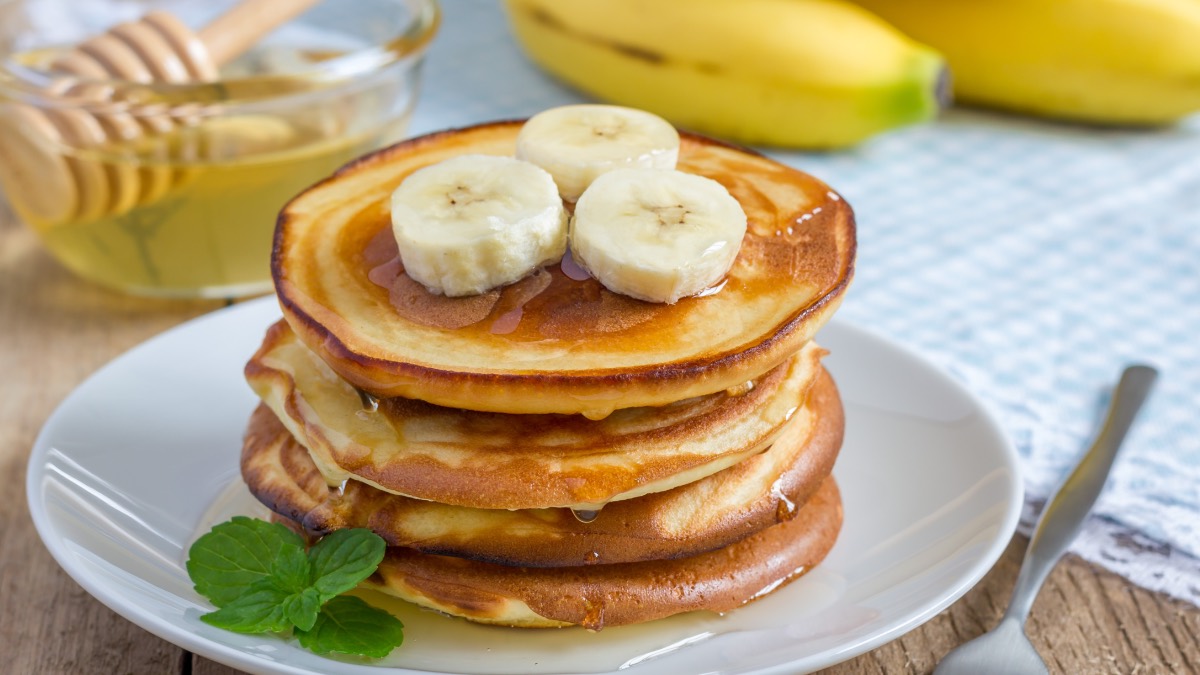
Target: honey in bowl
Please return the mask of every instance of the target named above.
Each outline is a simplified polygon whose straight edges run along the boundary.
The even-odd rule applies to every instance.
[[[291,196],[361,153],[401,137],[406,119],[393,120],[374,132],[352,136],[328,135],[319,129],[297,125],[280,116],[250,115],[215,119],[210,130],[184,129],[163,140],[176,148],[185,144],[178,136],[200,137],[221,151],[216,158],[190,161],[124,154],[121,147],[65,155],[95,165],[106,173],[164,174],[168,185],[162,194],[124,209],[105,209],[99,216],[56,222],[43,220],[23,203],[23,194],[10,194],[12,206],[35,229],[54,256],[79,275],[111,287],[148,295],[240,295],[268,290],[267,264],[275,215]]]
[[[130,25],[114,1],[108,24],[80,28],[80,39],[54,45],[17,41],[0,65],[0,187],[18,217],[32,227],[59,261],[82,277],[113,288],[144,295],[188,297],[231,297],[270,290],[268,262],[275,216],[290,197],[360,154],[402,138],[414,103],[422,54],[438,25],[435,0],[359,0],[315,4],[306,0],[283,0],[306,12],[237,55],[206,76],[177,44],[152,51],[135,35],[155,32],[152,13]],[[178,19],[182,30],[205,25],[262,0],[232,0],[191,7],[200,13]],[[155,78],[133,77],[102,55],[141,45],[138,57]],[[172,60],[193,72],[169,81],[162,80]],[[26,1],[31,14],[63,0]],[[202,28],[191,36],[205,44],[221,44]],[[110,43],[97,52],[96,38]],[[159,45],[167,30],[152,38]]]

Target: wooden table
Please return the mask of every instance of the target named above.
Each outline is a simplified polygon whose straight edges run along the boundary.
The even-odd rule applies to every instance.
[[[90,373],[117,355],[165,329],[223,305],[217,301],[171,302],[124,297],[83,283],[64,271],[40,248],[34,236],[5,214],[0,215],[0,404],[0,466],[13,487],[0,504],[0,671],[13,674],[227,674],[235,671],[189,653],[138,628],[107,609],[75,584],[56,564],[38,539],[28,513],[24,483],[28,455],[38,430],[55,406]],[[1036,646],[1048,658],[1052,673],[1175,673],[1200,671],[1200,609],[1141,589],[1080,560],[1071,557],[1058,566],[1036,602],[1029,628]],[[832,673],[927,673],[951,647],[988,629],[998,621],[1014,581],[1025,541],[1017,538],[985,580],[943,614],[896,641],[828,671]]]

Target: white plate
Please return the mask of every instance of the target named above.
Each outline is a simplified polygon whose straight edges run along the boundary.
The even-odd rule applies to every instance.
[[[394,603],[406,626],[406,643],[381,663],[320,658],[281,638],[240,635],[215,629],[198,620],[208,607],[194,592],[183,568],[187,548],[198,532],[232,511],[253,510],[253,503],[236,482],[241,431],[256,401],[241,377],[242,366],[278,313],[272,297],[223,310],[182,325],[122,355],[81,385],[50,417],[36,443],[26,475],[30,509],[41,538],[65,571],[100,601],[143,628],[196,653],[248,671],[266,673],[377,673],[385,665],[407,672],[481,673],[608,672],[625,667],[652,673],[792,673],[832,665],[878,646],[927,621],[973,586],[1000,556],[1017,522],[1022,498],[1016,455],[997,424],[974,397],[922,359],[860,329],[834,321],[818,339],[833,352],[826,362],[840,387],[847,409],[847,435],[835,472],[845,500],[845,526],[833,551],[817,570],[759,602],[724,616],[696,613],[640,626],[611,628],[594,635],[579,629],[532,631],[483,627]]]

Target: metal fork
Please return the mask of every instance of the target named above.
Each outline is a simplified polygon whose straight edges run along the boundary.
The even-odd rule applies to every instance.
[[[1134,419],[1150,392],[1158,374],[1154,368],[1133,364],[1125,369],[1114,392],[1104,421],[1093,444],[1042,512],[1026,552],[1009,606],[999,625],[991,631],[952,650],[934,671],[934,675],[1020,675],[1048,673],[1046,665],[1024,633],[1024,625],[1038,591],[1051,570],[1075,537],[1103,487],[1119,448]]]

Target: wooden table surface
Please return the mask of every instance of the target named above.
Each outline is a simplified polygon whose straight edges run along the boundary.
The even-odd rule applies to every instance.
[[[48,257],[32,234],[4,213],[0,220],[0,467],[14,486],[0,507],[0,672],[19,674],[228,674],[236,671],[189,653],[138,628],[94,600],[59,568],[37,537],[27,509],[24,482],[28,456],[38,430],[57,404],[93,371],[117,355],[165,329],[223,305],[215,301],[160,301],[125,297],[78,281]],[[1067,558],[1056,568],[1035,604],[1028,631],[1054,673],[1179,673],[1200,671],[1200,609],[1148,592],[1076,558]],[[995,569],[959,602],[923,626],[885,646],[827,671],[831,673],[925,673],[954,645],[980,634],[997,623],[1015,579],[1025,540],[1013,541]]]

